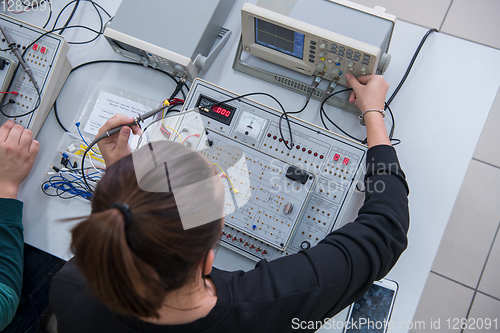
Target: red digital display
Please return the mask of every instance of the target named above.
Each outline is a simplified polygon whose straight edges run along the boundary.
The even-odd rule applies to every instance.
[[[33,50],[37,51],[39,47],[39,45],[38,44],[34,44],[32,48],[33,48]]]
[[[46,47],[41,47],[40,50],[40,52],[45,54],[47,51]]]
[[[202,95],[201,94],[196,105],[201,110],[200,114],[218,121],[229,126],[234,116],[237,109],[234,107],[224,103],[221,103],[221,101],[212,99],[212,98]]]
[[[213,111],[226,117],[229,117],[231,115],[231,111],[226,109],[219,106],[214,106],[213,108],[212,106],[212,111]]]
[[[335,154],[333,158],[334,161],[338,161],[340,157],[340,155],[339,154]]]
[[[350,159],[348,158],[344,158],[343,163],[345,165],[347,165],[349,163]]]

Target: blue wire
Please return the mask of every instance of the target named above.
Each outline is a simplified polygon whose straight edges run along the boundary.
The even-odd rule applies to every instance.
[[[80,122],[75,123],[76,126],[79,134],[82,140],[88,148],[89,146],[89,145],[83,136],[80,130]],[[96,154],[98,154],[97,152],[92,149],[90,150]]]
[[[45,189],[52,187],[56,190],[56,195],[61,195],[65,193],[69,193],[70,195],[79,196],[89,201],[92,197],[92,194],[87,191],[76,188],[73,184],[74,182],[81,181],[83,177],[79,176],[79,177],[71,173],[67,173],[75,179],[71,181],[68,179],[61,173],[60,174],[50,177],[47,185],[46,183]],[[94,172],[87,175],[87,177],[100,173],[98,172]],[[98,176],[93,178],[102,178]],[[62,181],[54,181],[57,180],[62,179]]]

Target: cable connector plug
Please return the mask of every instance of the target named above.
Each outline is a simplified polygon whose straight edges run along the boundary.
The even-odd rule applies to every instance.
[[[325,93],[325,98],[326,97],[327,97],[326,95],[331,95],[331,94],[335,89],[337,85],[337,83],[333,81],[332,81],[328,87]]]
[[[322,81],[322,77],[318,75],[319,76],[316,76],[311,85],[307,96],[307,102],[309,101],[313,93],[317,88],[321,82]]]
[[[322,81],[322,77],[318,76],[316,76],[311,86],[312,89],[316,89],[321,82]]]
[[[329,98],[335,89],[337,85],[338,84],[334,81],[332,81],[328,87],[322,100],[321,105]]]

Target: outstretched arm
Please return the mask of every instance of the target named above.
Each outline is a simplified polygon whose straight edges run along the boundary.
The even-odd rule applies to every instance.
[[[4,329],[11,321],[15,314],[19,301],[21,290],[23,270],[23,249],[22,202],[16,199],[20,184],[28,175],[32,167],[39,148],[38,142],[34,140],[32,132],[9,120],[0,128],[0,331]]]

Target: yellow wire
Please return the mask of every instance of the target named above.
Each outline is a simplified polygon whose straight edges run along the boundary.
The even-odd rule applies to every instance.
[[[102,163],[105,163],[104,159],[99,157],[95,154],[91,152],[89,152],[88,155],[91,158]],[[81,149],[73,153],[75,155],[82,156],[85,150]]]
[[[220,169],[220,170],[226,177],[229,181],[233,190],[233,194],[234,193],[236,194],[240,192],[234,187],[234,186],[231,180],[218,164],[214,163],[212,163],[216,166]]]
[[[177,136],[181,144],[182,142],[182,141],[179,133],[174,129],[170,127],[166,126],[165,121],[164,123],[165,118],[164,115],[165,109],[163,109],[162,112],[162,119],[163,127],[164,127],[173,131]]]

